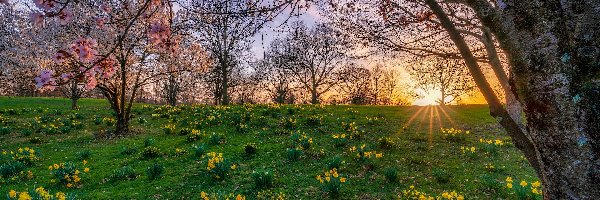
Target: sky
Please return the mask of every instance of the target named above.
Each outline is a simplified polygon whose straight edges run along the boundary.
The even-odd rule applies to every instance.
[[[272,41],[276,38],[284,34],[285,29],[282,25],[288,16],[279,16],[253,38],[253,42],[251,46],[251,51],[257,60],[263,58],[264,52]],[[303,21],[308,27],[312,26],[324,18],[319,13],[317,6],[311,6],[308,10],[304,12],[299,16],[290,18],[288,22],[295,21]],[[422,106],[429,105],[437,105],[436,100],[441,96],[441,92],[433,92],[428,94],[420,90],[413,89],[416,93],[423,94],[423,97],[414,100],[413,105],[418,105]],[[404,84],[409,84],[411,81],[407,71],[403,69],[404,67],[402,62],[389,61],[385,64],[390,65],[400,73],[399,76],[400,82]],[[464,98],[461,103],[472,104],[485,104],[486,102],[480,97],[481,95],[477,92],[472,97]],[[368,65],[383,60],[387,60],[384,58],[377,58],[365,61]]]

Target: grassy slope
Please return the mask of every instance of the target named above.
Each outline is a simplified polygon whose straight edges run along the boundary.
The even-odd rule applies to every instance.
[[[96,140],[92,134],[107,127],[94,125],[92,118],[96,115],[110,118],[110,108],[104,100],[85,99],[80,102],[85,128],[66,134],[48,136],[38,133],[28,136],[21,135],[18,130],[23,122],[31,121],[37,116],[48,115],[58,117],[56,109],[63,115],[70,114],[68,100],[52,98],[16,98],[0,97],[0,110],[11,108],[20,111],[18,116],[3,115],[14,120],[13,133],[0,136],[0,150],[15,150],[19,147],[33,147],[42,153],[42,160],[30,169],[36,177],[31,180],[8,181],[0,184],[0,197],[11,189],[22,190],[40,185],[55,191],[64,191],[77,194],[82,199],[102,199],[197,198],[201,191],[211,192],[242,193],[252,198],[256,195],[251,176],[252,170],[269,169],[275,173],[275,185],[272,191],[286,193],[289,199],[312,199],[325,197],[315,176],[323,173],[326,162],[336,155],[341,156],[345,162],[339,171],[349,178],[344,186],[341,197],[345,199],[391,199],[410,185],[414,185],[423,192],[434,194],[455,190],[470,199],[511,198],[502,182],[507,175],[533,181],[536,175],[513,145],[503,145],[498,156],[486,156],[481,153],[476,158],[468,158],[460,153],[460,146],[480,146],[478,138],[502,139],[510,143],[508,138],[489,115],[487,107],[482,105],[452,106],[446,108],[447,117],[441,110],[434,107],[339,106],[326,106],[324,110],[307,107],[299,114],[288,116],[284,111],[282,115],[297,118],[302,130],[314,139],[314,144],[299,162],[286,161],[286,150],[290,142],[289,135],[276,135],[272,133],[280,119],[267,117],[266,130],[254,126],[249,134],[235,133],[235,129],[228,124],[206,128],[202,131],[225,133],[227,143],[220,145],[211,145],[208,151],[223,152],[225,157],[239,164],[240,168],[224,181],[215,183],[205,174],[206,162],[202,159],[193,158],[192,145],[206,142],[187,143],[184,136],[162,134],[160,127],[170,122],[166,119],[151,117],[152,111],[145,110],[138,116],[147,119],[149,123],[140,125],[135,119],[131,124],[138,134],[124,138],[108,140]],[[50,164],[76,160],[76,152],[90,150],[94,153],[88,164],[91,169],[91,175],[83,178],[84,184],[80,189],[70,189],[50,184],[51,176],[47,168]],[[346,120],[355,122],[370,136],[361,140],[351,140],[347,147],[333,147],[331,133],[342,133],[341,122]],[[358,146],[364,143],[384,153],[384,157],[376,161],[374,170],[366,171],[348,150],[348,146]],[[137,154],[129,156],[119,154],[125,146],[141,149],[146,138],[154,138],[155,144],[167,155],[153,160],[141,160]],[[471,130],[472,134],[465,143],[452,143],[441,139],[440,127],[452,127]],[[113,182],[105,181],[114,170],[127,165],[133,167],[141,176],[134,180]],[[326,114],[324,125],[318,131],[303,124],[305,119],[312,111]],[[146,168],[156,162],[165,165],[165,175],[161,180],[149,181],[145,174]],[[397,145],[391,150],[377,149],[377,139],[385,136],[395,138]],[[384,169],[389,167],[398,169],[399,183],[386,183],[383,173]],[[244,156],[243,149],[246,143],[256,143],[259,149],[258,154],[252,157]],[[384,116],[384,120],[374,125],[367,125],[365,116]],[[191,154],[180,157],[174,156],[175,147],[189,150]],[[42,135],[44,143],[40,144],[29,144],[29,138]],[[492,173],[485,169],[484,163],[492,163],[501,170]],[[22,108],[50,108],[42,114]],[[181,120],[191,116],[187,113],[174,117]],[[348,107],[358,111],[357,115],[349,114]],[[448,182],[440,181],[440,176],[449,178]],[[142,111],[141,105],[136,105],[134,109]],[[10,158],[5,156],[0,161],[4,162]]]

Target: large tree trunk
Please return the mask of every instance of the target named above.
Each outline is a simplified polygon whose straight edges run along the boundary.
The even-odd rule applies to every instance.
[[[538,159],[527,158],[532,162],[539,162],[538,173],[543,183],[545,199],[600,199],[600,133],[600,100],[600,69],[599,65],[600,51],[600,0],[564,1],[531,1],[509,0],[504,1],[499,10],[495,8],[486,0],[466,0],[467,4],[474,9],[482,23],[490,29],[498,39],[501,48],[506,52],[512,67],[513,91],[525,107],[529,135],[538,154]]]

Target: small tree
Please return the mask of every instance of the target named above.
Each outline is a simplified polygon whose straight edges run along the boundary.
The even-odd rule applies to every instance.
[[[460,100],[462,96],[472,91],[476,87],[468,70],[463,64],[462,60],[454,59],[435,58],[431,60],[426,60],[417,66],[412,67],[409,72],[413,80],[415,80],[415,86],[419,89],[421,89],[428,93],[438,91],[442,94],[437,101],[440,105],[446,105]]]

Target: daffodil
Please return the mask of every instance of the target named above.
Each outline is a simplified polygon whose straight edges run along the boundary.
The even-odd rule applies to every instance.
[[[525,181],[523,179],[520,183],[521,186],[524,187],[528,185],[529,184]]]
[[[15,198],[17,194],[18,193],[14,190],[10,190],[9,195],[10,198]]]

